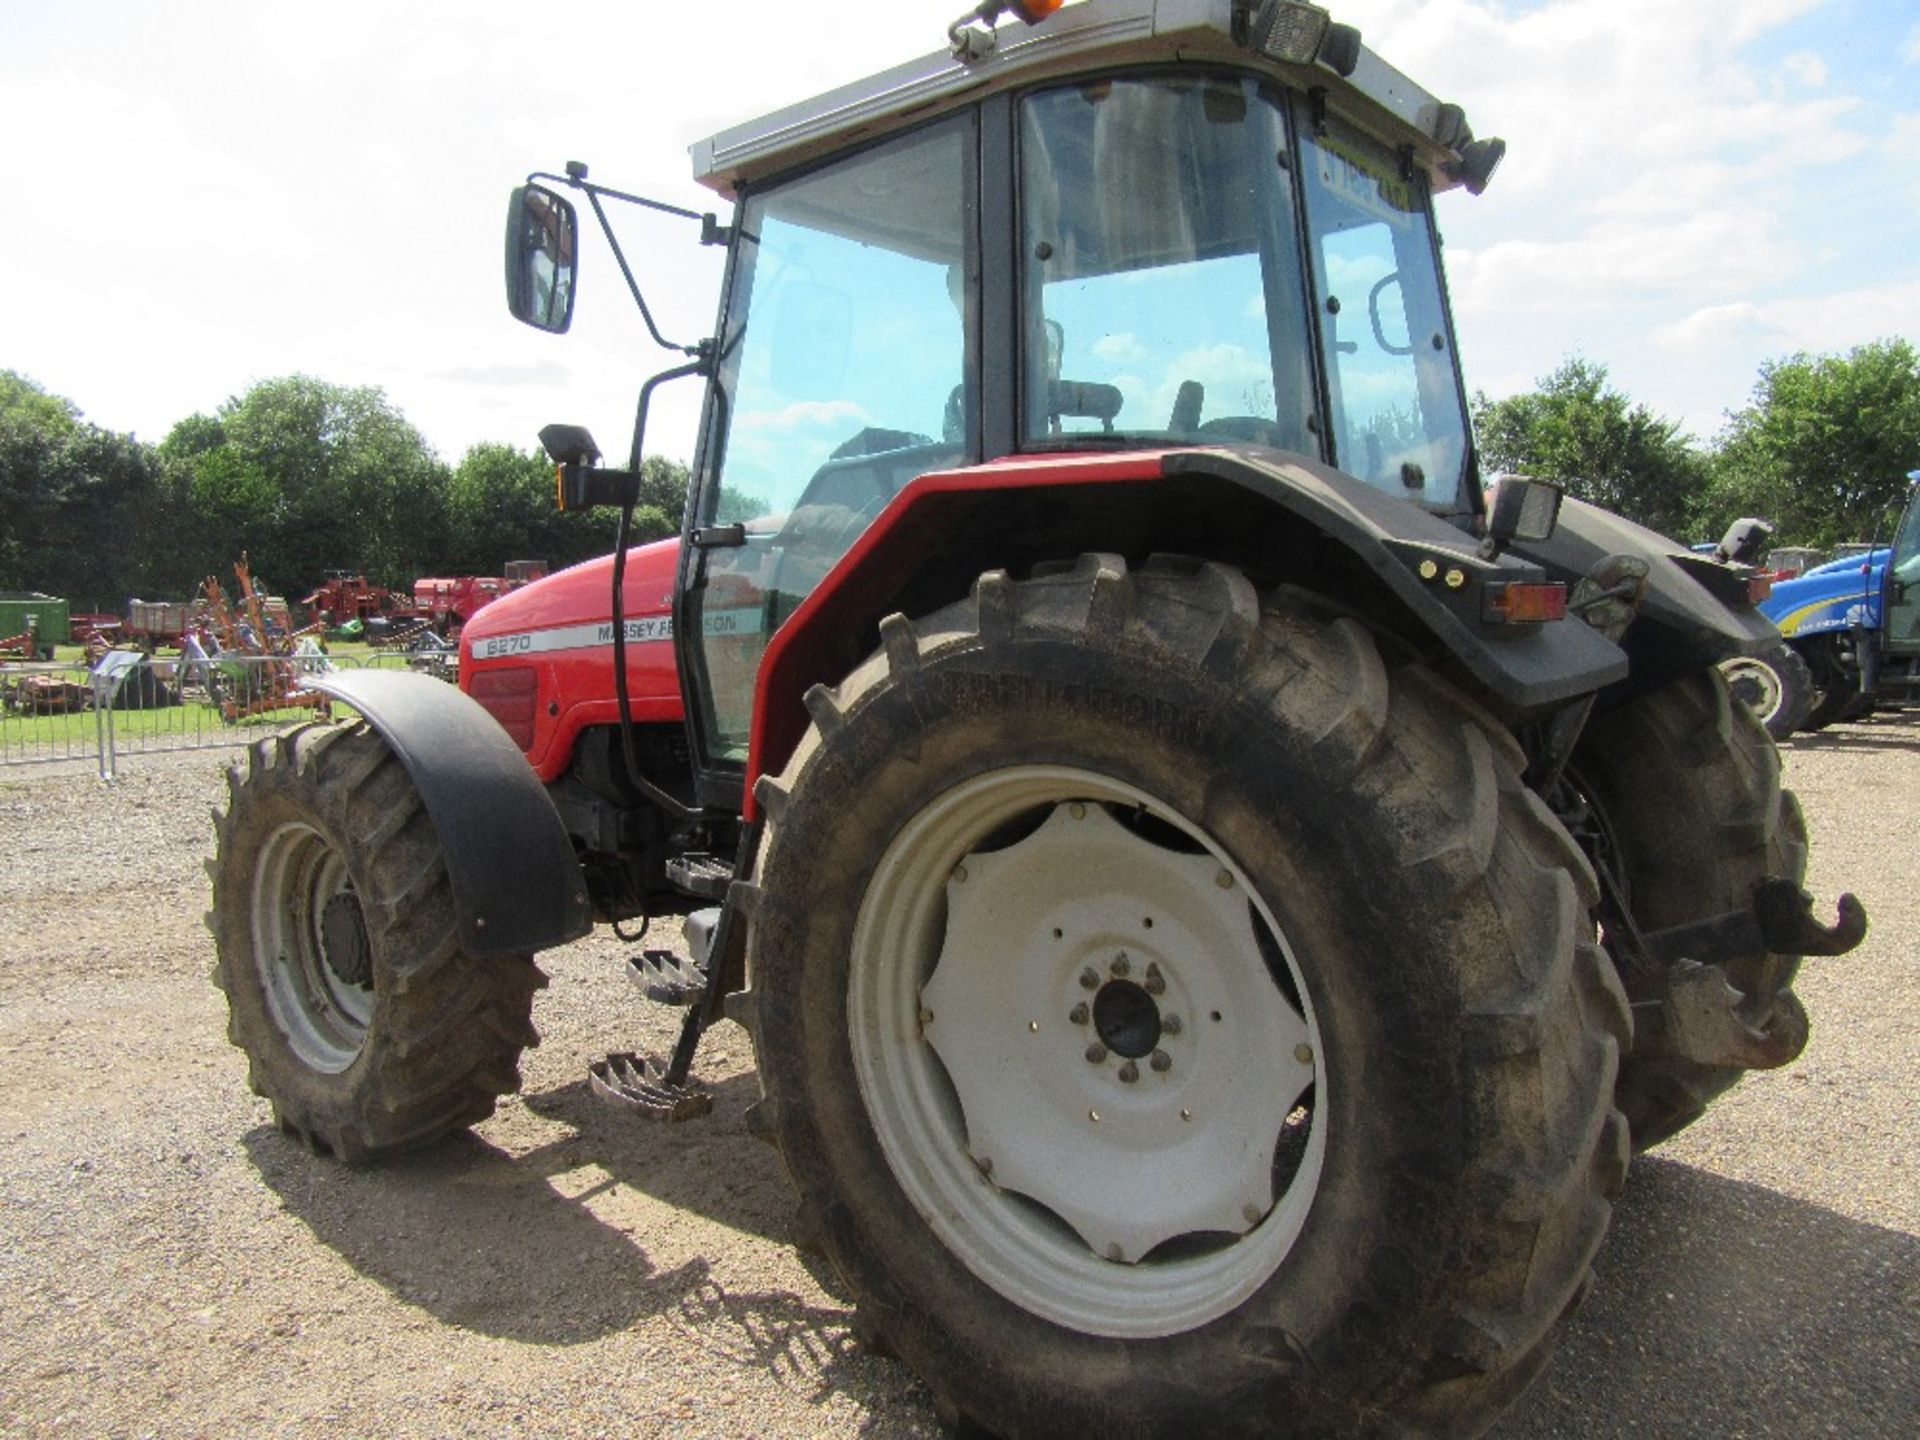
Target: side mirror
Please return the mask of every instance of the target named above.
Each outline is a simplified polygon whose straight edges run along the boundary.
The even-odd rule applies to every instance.
[[[538,185],[527,184],[512,191],[507,222],[505,253],[505,272],[508,307],[516,319],[549,333],[565,333],[570,324],[577,270],[577,227],[575,210],[567,199]]]

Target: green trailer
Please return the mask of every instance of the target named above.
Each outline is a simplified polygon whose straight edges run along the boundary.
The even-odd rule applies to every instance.
[[[37,658],[51,659],[53,645],[69,643],[71,639],[69,601],[33,592],[10,592],[0,592],[0,642],[33,631]]]

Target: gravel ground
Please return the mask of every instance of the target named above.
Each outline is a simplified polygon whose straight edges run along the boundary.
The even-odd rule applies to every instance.
[[[673,1129],[620,1118],[586,1095],[584,1066],[607,1049],[663,1047],[676,1017],[631,999],[605,934],[543,957],[554,981],[536,1010],[546,1041],[525,1063],[526,1090],[475,1131],[415,1159],[357,1173],[307,1155],[274,1131],[225,1038],[224,1001],[210,985],[203,874],[222,758],[140,756],[115,785],[43,768],[0,772],[0,1325],[0,1436],[918,1436],[938,1433],[925,1393],[904,1368],[860,1349],[832,1280],[788,1248],[789,1192],[774,1155],[745,1134],[741,1112],[757,1092],[744,1032],[724,1024],[707,1040],[701,1069],[718,1098],[711,1118]],[[1556,1364],[1497,1430],[1500,1437],[1907,1437],[1920,1433],[1920,1182],[1913,1143],[1920,1002],[1920,716],[1844,726],[1789,746],[1788,767],[1815,834],[1810,886],[1823,898],[1850,887],[1866,900],[1875,929],[1855,956],[1812,965],[1798,987],[1816,1022],[1813,1044],[1792,1069],[1752,1078],[1692,1130],[1636,1165],[1599,1264],[1599,1287],[1564,1332]]]

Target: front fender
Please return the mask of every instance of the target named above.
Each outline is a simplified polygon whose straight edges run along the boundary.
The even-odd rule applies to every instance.
[[[576,939],[591,929],[592,919],[583,876],[557,812],[524,756],[492,716],[469,697],[439,679],[411,673],[361,670],[328,672],[305,683],[351,706],[383,737],[407,770],[441,844],[464,952],[480,957],[525,954]]]

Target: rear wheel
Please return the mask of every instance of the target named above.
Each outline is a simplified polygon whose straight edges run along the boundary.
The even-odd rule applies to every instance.
[[[353,1162],[423,1145],[491,1114],[498,1095],[519,1089],[519,1051],[538,1040],[530,1019],[531,995],[546,981],[528,956],[481,960],[462,953],[439,840],[402,764],[369,726],[313,724],[255,744],[246,769],[229,770],[230,808],[216,817],[217,855],[209,864],[215,904],[207,919],[219,946],[214,979],[229,999],[229,1038],[248,1054],[250,1084],[272,1102],[278,1124],[314,1147]]]
[[[1754,884],[1770,876],[1803,879],[1807,838],[1797,800],[1781,787],[1780,755],[1751,712],[1734,699],[1719,673],[1710,671],[1655,692],[1591,722],[1575,758],[1577,784],[1592,802],[1605,850],[1601,860],[1614,872],[1640,931],[1657,931],[1745,908],[1751,904]],[[1745,1073],[1739,1068],[1701,1064],[1673,1053],[1657,1024],[1641,1024],[1632,1053],[1621,1066],[1618,1104],[1629,1120],[1636,1149],[1646,1149],[1686,1128]],[[1728,980],[1743,996],[1736,1013],[1749,1027],[1788,1042],[1794,1052],[1806,1037],[1807,1017],[1790,988],[1800,962],[1797,956],[1754,954],[1725,965]],[[1630,995],[1657,1011],[1665,978],[1638,972],[1623,954],[1621,968]]]
[[[815,723],[784,774],[758,789],[768,822],[748,905],[753,1019],[766,1099],[751,1119],[778,1141],[801,1195],[802,1238],[824,1246],[860,1301],[862,1329],[916,1366],[946,1414],[1011,1436],[1086,1433],[1178,1434],[1355,1433],[1391,1426],[1459,1433],[1481,1426],[1536,1370],[1551,1326],[1581,1290],[1625,1164],[1625,1129],[1610,1102],[1626,1004],[1585,927],[1593,877],[1567,835],[1520,784],[1518,748],[1424,669],[1387,670],[1370,634],[1351,619],[1324,623],[1293,602],[1261,606],[1237,572],[1167,563],[1134,575],[1115,557],[1086,557],[1076,568],[1022,583],[983,576],[971,598],[919,623],[888,619],[883,650],[840,685],[808,696]]]

